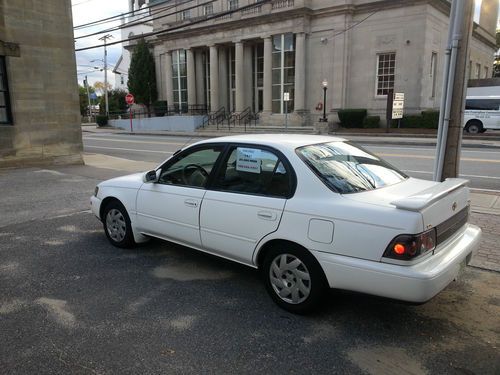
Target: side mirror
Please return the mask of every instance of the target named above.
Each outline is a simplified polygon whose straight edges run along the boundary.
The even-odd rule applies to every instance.
[[[143,176],[143,182],[146,183],[152,183],[157,181],[157,172],[154,170],[153,170],[146,172]]]

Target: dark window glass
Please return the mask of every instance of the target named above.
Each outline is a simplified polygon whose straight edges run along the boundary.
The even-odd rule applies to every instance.
[[[224,163],[220,173],[216,179],[214,187],[219,190],[242,193],[262,195],[276,197],[289,197],[291,187],[290,178],[290,172],[286,169],[284,165],[277,155],[270,151],[251,147],[234,147]]]
[[[408,178],[405,174],[381,159],[365,150],[348,142],[332,142],[305,146],[297,149],[298,155],[316,174],[328,187],[337,192],[343,194],[371,190],[400,182]]]
[[[205,187],[209,176],[224,146],[213,146],[208,148],[198,149],[194,151],[182,154],[176,157],[173,162],[169,162],[162,169],[159,180],[159,183],[174,185],[179,185],[193,187]]]
[[[467,99],[466,102],[466,110],[491,110],[498,111],[500,108],[500,99]]]
[[[12,124],[12,116],[11,111],[9,94],[6,67],[6,61],[4,56],[0,56],[0,124]]]

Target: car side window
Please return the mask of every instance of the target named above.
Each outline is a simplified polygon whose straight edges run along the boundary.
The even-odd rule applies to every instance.
[[[278,156],[274,153],[264,149],[249,147],[234,147],[230,150],[228,158],[222,163],[222,167],[215,180],[214,189],[233,192],[263,195],[277,197],[289,197],[291,187],[290,178],[290,173]]]
[[[191,152],[183,153],[178,154],[172,163],[168,163],[162,168],[158,182],[162,184],[186,186],[204,188],[208,181],[209,176],[213,169],[215,164],[223,149],[223,146],[210,146],[212,147],[199,148]]]

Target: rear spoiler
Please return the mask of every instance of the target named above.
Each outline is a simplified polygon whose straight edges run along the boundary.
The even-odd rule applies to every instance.
[[[460,188],[468,185],[469,181],[465,179],[455,178],[448,178],[443,182],[410,196],[390,202],[397,208],[412,211],[419,211],[429,206],[443,197]]]

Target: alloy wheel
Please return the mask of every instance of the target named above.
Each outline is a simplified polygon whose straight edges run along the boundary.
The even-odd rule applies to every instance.
[[[284,253],[277,256],[273,260],[269,269],[269,276],[271,285],[273,289],[282,301],[292,304],[299,304],[303,302],[309,297],[311,290],[311,279],[310,274],[306,266],[300,259],[293,255]]]

